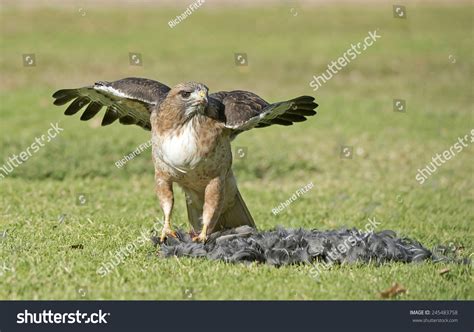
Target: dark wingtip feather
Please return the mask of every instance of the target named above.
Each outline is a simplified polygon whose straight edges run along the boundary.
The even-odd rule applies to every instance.
[[[281,115],[277,118],[284,120],[294,122],[302,122],[306,120],[307,120],[304,116],[297,114],[285,113]]]
[[[55,100],[53,103],[54,105],[59,106],[63,105],[76,98],[78,96],[74,95],[66,95],[56,99]]]
[[[304,116],[312,116],[318,113],[315,110],[311,109],[310,110],[306,109],[300,109],[296,108],[298,109],[291,109],[286,113],[290,114],[294,114]]]
[[[271,120],[270,119],[270,123],[275,124],[287,126],[289,126],[293,124],[292,122],[288,121],[287,121],[279,118],[275,118]]]
[[[127,115],[122,117],[119,120],[120,123],[125,125],[129,125],[136,124],[137,122],[137,121],[134,117]]]
[[[101,124],[102,126],[106,126],[111,124],[119,118],[119,114],[118,113],[114,108],[110,107],[108,107]]]
[[[78,96],[77,90],[75,89],[63,89],[59,90],[54,93],[53,93],[52,97],[56,99],[71,95]]]
[[[93,102],[89,104],[89,105],[84,112],[79,120],[86,121],[92,118],[99,112],[102,107],[101,103]]]
[[[290,109],[285,113],[290,114],[292,114],[302,116],[312,116],[318,113],[313,109],[315,109],[319,106],[315,101],[314,97],[308,96],[301,96],[291,100],[291,105]]]
[[[90,102],[90,99],[87,97],[79,97],[72,102],[65,111],[64,114],[67,115],[73,115],[75,114],[86,105]]]
[[[292,99],[291,101],[298,103],[299,102],[306,103],[310,103],[314,101],[315,99],[314,97],[305,95]]]

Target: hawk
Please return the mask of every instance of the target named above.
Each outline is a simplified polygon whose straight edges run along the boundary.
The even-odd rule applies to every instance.
[[[159,240],[164,241],[168,236],[176,237],[176,232],[172,229],[171,218],[174,202],[173,183],[177,183],[185,192],[188,219],[196,236],[192,239],[204,243],[211,232],[246,225],[255,227],[254,221],[239,191],[232,169],[231,141],[239,134],[250,129],[266,127],[274,124],[287,126],[297,122],[305,121],[307,116],[316,115],[314,109],[318,106],[310,96],[302,96],[286,101],[270,104],[252,92],[238,90],[209,93],[208,87],[201,83],[193,82],[181,83],[172,88],[153,80],[133,77],[110,82],[98,82],[93,85],[74,89],[63,89],[53,93],[54,105],[62,105],[71,102],[65,111],[65,115],[73,115],[86,107],[80,118],[85,121],[93,118],[102,108],[106,107],[102,122],[103,127],[117,120],[124,125],[137,125],[152,132],[152,154],[155,170],[155,188],[164,217],[164,226]]]

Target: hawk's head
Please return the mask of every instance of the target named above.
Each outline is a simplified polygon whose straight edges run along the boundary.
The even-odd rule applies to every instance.
[[[187,118],[195,114],[200,113],[203,115],[208,103],[208,88],[203,84],[195,82],[187,82],[185,83],[181,83],[172,88],[168,93],[167,97],[168,101],[173,104],[175,111],[181,112],[184,117]]]

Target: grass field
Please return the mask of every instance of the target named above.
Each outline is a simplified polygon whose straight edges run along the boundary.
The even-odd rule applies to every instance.
[[[204,82],[212,91],[235,89],[252,90],[271,102],[312,93],[320,104],[318,116],[292,127],[274,127],[247,132],[234,142],[234,149],[246,148],[246,155],[233,161],[242,194],[260,229],[271,229],[277,226],[328,229],[347,227],[362,228],[370,216],[381,222],[380,229],[391,229],[421,242],[428,248],[441,244],[454,248],[466,258],[473,252],[473,149],[468,147],[444,164],[421,186],[415,179],[416,171],[473,129],[472,84],[473,70],[472,5],[407,5],[407,19],[393,19],[392,5],[342,5],[296,8],[298,14],[283,5],[275,8],[216,7],[209,2],[171,30],[166,22],[185,10],[186,4],[175,8],[75,6],[20,8],[5,5],[0,9],[1,41],[0,164],[24,150],[58,121],[64,130],[0,182],[0,299],[379,299],[379,293],[397,282],[409,290],[396,299],[474,299],[471,265],[429,264],[343,265],[324,272],[318,282],[310,276],[311,266],[274,267],[258,265],[235,265],[196,259],[163,259],[156,256],[156,249],[148,242],[104,278],[95,271],[119,249],[136,240],[144,230],[148,232],[161,214],[154,192],[153,167],[148,150],[119,170],[113,163],[149,139],[149,133],[137,127],[111,126],[99,129],[98,122],[87,123],[62,115],[64,108],[53,107],[51,94],[59,88],[84,86],[99,80],[112,80],[130,76],[148,77],[172,85],[189,79]],[[314,93],[308,85],[314,74],[320,74],[349,47],[377,28],[381,38]],[[275,217],[272,209],[310,181],[315,187]],[[183,195],[176,187],[175,226],[188,228]],[[248,67],[235,66],[234,53],[248,53]],[[393,99],[406,99],[406,113],[392,111]],[[129,52],[141,53],[143,66],[130,66]],[[36,55],[34,67],[23,66],[22,53]],[[352,159],[341,158],[341,145],[353,147]],[[451,270],[442,276],[438,271],[447,267]]]

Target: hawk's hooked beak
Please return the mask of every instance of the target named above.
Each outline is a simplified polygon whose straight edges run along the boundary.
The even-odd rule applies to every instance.
[[[196,94],[195,101],[194,103],[197,107],[197,111],[201,113],[203,112],[208,101],[207,94],[205,90],[199,90]]]
[[[207,98],[206,91],[202,90],[200,90],[198,94],[198,95],[206,101],[207,101]]]
[[[199,91],[194,91],[191,95],[191,100],[192,104],[203,104],[207,103],[207,94],[205,90],[197,90]]]
[[[205,109],[208,102],[208,99],[206,90],[196,90],[192,92],[191,97],[188,103],[187,104],[186,112],[185,113],[187,117],[197,113],[203,114],[205,113]]]
[[[200,90],[198,94],[199,98],[200,98],[199,103],[199,104],[203,106],[207,105],[208,100],[206,91],[202,90]],[[204,109],[204,107],[201,107],[200,110]]]

